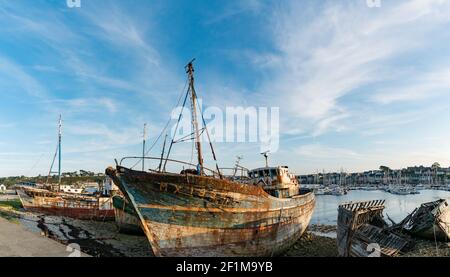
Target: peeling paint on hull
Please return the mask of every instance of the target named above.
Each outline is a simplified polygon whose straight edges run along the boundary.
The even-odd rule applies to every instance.
[[[107,221],[114,220],[114,210],[111,202],[110,197],[90,197],[86,196],[80,197],[60,197],[65,194],[60,194],[48,191],[22,187],[17,190],[20,199],[22,204],[25,209],[32,212],[41,213],[58,216],[63,216],[77,219]]]
[[[134,171],[118,166],[117,171],[111,168],[106,169],[107,174],[112,178],[135,208],[155,255],[162,256],[270,256],[279,254],[291,246],[302,234],[308,225],[314,210],[315,204],[314,194],[310,192],[289,198],[276,198],[269,195],[259,187],[203,176],[163,173],[149,173]]]
[[[115,217],[115,222],[118,227],[120,232],[124,233],[129,234],[143,235],[144,233],[141,226],[141,223],[138,216],[134,210],[129,204],[125,202],[124,197],[117,195],[113,197],[113,202]]]

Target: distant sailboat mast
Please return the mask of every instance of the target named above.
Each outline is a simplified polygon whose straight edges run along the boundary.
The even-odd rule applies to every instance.
[[[61,114],[59,118],[58,131],[58,186],[60,186],[61,182],[61,162],[62,158],[61,149],[62,129],[62,119]]]
[[[142,158],[142,171],[145,171],[145,148],[147,132],[147,123],[144,124],[143,133],[143,141]]]
[[[49,180],[50,177],[52,173],[58,173],[58,190],[60,189],[61,179],[61,163],[62,157],[61,150],[62,130],[62,117],[60,114],[59,118],[58,127],[58,142],[57,146],[52,162],[47,178],[46,184],[48,184]],[[53,170],[54,163],[56,159],[56,155],[58,155],[58,172],[51,171]]]

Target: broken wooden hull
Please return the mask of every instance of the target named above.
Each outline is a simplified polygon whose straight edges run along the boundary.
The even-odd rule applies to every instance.
[[[384,200],[375,200],[373,201],[344,203],[339,205],[338,214],[337,236],[338,246],[338,252],[340,256],[347,257],[360,257],[377,256],[390,257],[398,255],[401,251],[407,247],[409,243],[408,239],[386,229],[387,225],[383,219],[382,213],[384,209]]]
[[[120,188],[135,209],[141,222],[146,235],[156,256],[267,256],[276,255],[284,251],[299,239],[309,224],[315,205],[314,193],[309,192],[289,198],[276,198],[268,195],[262,188],[204,176],[163,173],[150,173],[134,171],[118,166],[116,170],[109,167],[106,172]]]
[[[405,231],[415,236],[427,239],[445,241],[450,240],[450,208],[446,200],[442,199],[436,201],[425,203],[415,210],[400,223]]]
[[[90,220],[114,220],[114,209],[113,209],[110,197],[78,196],[54,192],[47,190],[23,187],[19,187],[17,190],[22,206],[27,210],[33,212],[57,216],[63,216],[77,219]]]
[[[121,233],[132,234],[144,234],[143,229],[142,231],[141,223],[137,214],[134,209],[123,197],[119,195],[115,195],[113,198],[113,203],[115,215],[115,221]]]

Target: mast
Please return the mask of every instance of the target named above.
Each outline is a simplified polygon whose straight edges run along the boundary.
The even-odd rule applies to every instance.
[[[61,114],[59,118],[58,131],[58,184],[59,188],[57,189],[60,189],[61,179],[61,147],[62,129],[62,117]]]
[[[142,158],[142,171],[145,171],[145,149],[146,139],[147,133],[146,135],[147,129],[146,131],[147,125],[147,123],[144,123],[143,134],[143,141]]]
[[[60,189],[61,179],[61,147],[62,127],[62,118],[60,114],[58,125],[58,141],[57,145],[56,150],[53,157],[49,172],[47,176],[46,185],[48,184],[51,174],[58,173],[58,190]],[[56,160],[56,159],[57,154],[58,156],[58,171],[56,172],[53,171],[53,167]],[[52,189],[54,189],[53,186]]]
[[[266,151],[262,153],[260,153],[264,156],[265,160],[266,168],[270,167],[268,165],[268,153],[271,151]]]
[[[200,175],[203,175],[203,161],[201,145],[200,136],[200,131],[198,125],[197,115],[196,110],[196,104],[197,98],[194,86],[194,72],[193,63],[195,59],[193,59],[186,67],[186,73],[188,74],[189,82],[189,90],[191,93],[191,104],[192,120],[192,124],[194,129],[195,139],[194,137],[194,142],[196,146],[198,157],[198,170]]]

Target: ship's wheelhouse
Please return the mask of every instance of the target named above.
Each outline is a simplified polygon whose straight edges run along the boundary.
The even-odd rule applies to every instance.
[[[290,174],[287,166],[281,166],[279,167],[270,167],[260,168],[249,171],[248,175],[253,185],[261,186],[264,190],[273,196],[281,198],[286,198],[298,194],[299,190],[298,182],[293,174]]]

